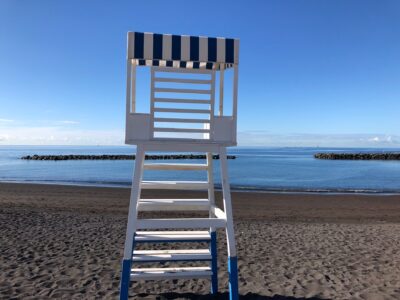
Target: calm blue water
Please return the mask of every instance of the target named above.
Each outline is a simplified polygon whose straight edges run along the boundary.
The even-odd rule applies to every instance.
[[[227,151],[237,156],[237,160],[229,160],[230,181],[234,189],[251,189],[289,191],[319,191],[342,192],[373,192],[400,193],[400,161],[344,161],[318,160],[313,158],[313,154],[317,152],[378,152],[386,149],[372,149],[304,148],[249,148],[239,147]],[[90,147],[42,146],[0,146],[0,181],[30,182],[41,183],[57,183],[83,185],[116,186],[129,186],[131,179],[134,161],[26,161],[19,158],[24,155],[43,154],[134,154],[134,147],[125,146],[115,147],[94,146]],[[144,178],[150,180],[199,180],[206,179],[201,171],[172,172],[168,171],[146,171]],[[221,181],[218,172],[219,162],[215,161],[215,173],[217,184]],[[388,149],[388,151],[400,151],[400,149]]]

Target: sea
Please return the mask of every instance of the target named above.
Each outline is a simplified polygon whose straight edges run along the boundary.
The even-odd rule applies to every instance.
[[[229,172],[231,185],[233,190],[276,192],[332,193],[375,193],[396,194],[400,193],[400,161],[365,161],[325,160],[315,159],[313,155],[319,152],[353,153],[400,152],[400,149],[337,148],[293,148],[245,147],[236,147],[228,149],[228,154],[235,155],[236,159],[229,160]],[[135,154],[135,146],[0,146],[0,182],[82,185],[116,187],[129,187],[131,183],[134,160],[111,161],[103,160],[37,161],[21,160],[22,156],[35,154],[43,155],[92,154]],[[157,171],[149,170],[144,173],[144,180],[206,180],[205,171]],[[215,159],[214,168],[214,173],[217,188],[220,188],[219,161]],[[205,162],[191,159],[190,163]]]

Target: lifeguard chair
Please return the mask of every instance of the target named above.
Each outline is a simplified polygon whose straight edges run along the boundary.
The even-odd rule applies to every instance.
[[[217,245],[216,228],[225,228],[227,241],[230,299],[238,299],[238,285],[237,262],[226,151],[226,147],[236,145],[238,66],[239,40],[234,39],[128,32],[127,64],[126,121],[126,144],[137,145],[131,193],[121,280],[120,299],[128,299],[129,281],[206,278],[211,280],[211,291],[214,295],[218,290],[218,278]],[[206,163],[199,164],[167,163],[144,163],[146,152],[204,152],[206,157]],[[144,170],[157,170],[206,171],[207,181],[146,181],[142,179]],[[203,190],[209,195],[206,199],[141,199],[141,189],[170,189]],[[150,67],[150,110],[145,113],[136,113],[136,73],[139,66]],[[138,211],[199,211],[207,211],[210,217],[198,218],[150,219],[138,218]],[[150,243],[155,246],[159,243],[193,243],[199,247],[207,242],[209,246],[205,249],[175,250],[138,250],[134,247],[139,243]],[[223,210],[216,206],[214,199],[213,154],[219,154],[223,199]],[[141,264],[150,262],[183,264],[188,261],[203,262],[206,266],[188,267],[141,268]],[[229,101],[224,97],[225,73],[227,69],[233,71],[230,82],[232,89]],[[225,115],[224,103],[230,103],[231,111]],[[217,89],[218,101],[214,100]]]

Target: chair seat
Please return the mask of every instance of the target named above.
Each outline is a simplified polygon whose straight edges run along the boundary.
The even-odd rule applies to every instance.
[[[229,147],[236,146],[238,143],[228,142],[199,141],[195,140],[172,139],[168,139],[156,138],[158,139],[146,140],[134,140],[130,141],[127,139],[126,144],[135,145],[144,145],[146,151],[172,151],[207,152],[218,151],[220,147]]]

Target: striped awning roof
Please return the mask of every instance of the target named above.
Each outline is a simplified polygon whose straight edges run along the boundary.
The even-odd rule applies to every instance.
[[[128,32],[128,59],[132,59],[137,65],[154,66],[162,66],[179,68],[200,69],[220,69],[221,67],[228,68],[238,63],[239,43],[239,39],[222,38],[204,37],[179,35],[148,33],[132,32]]]

